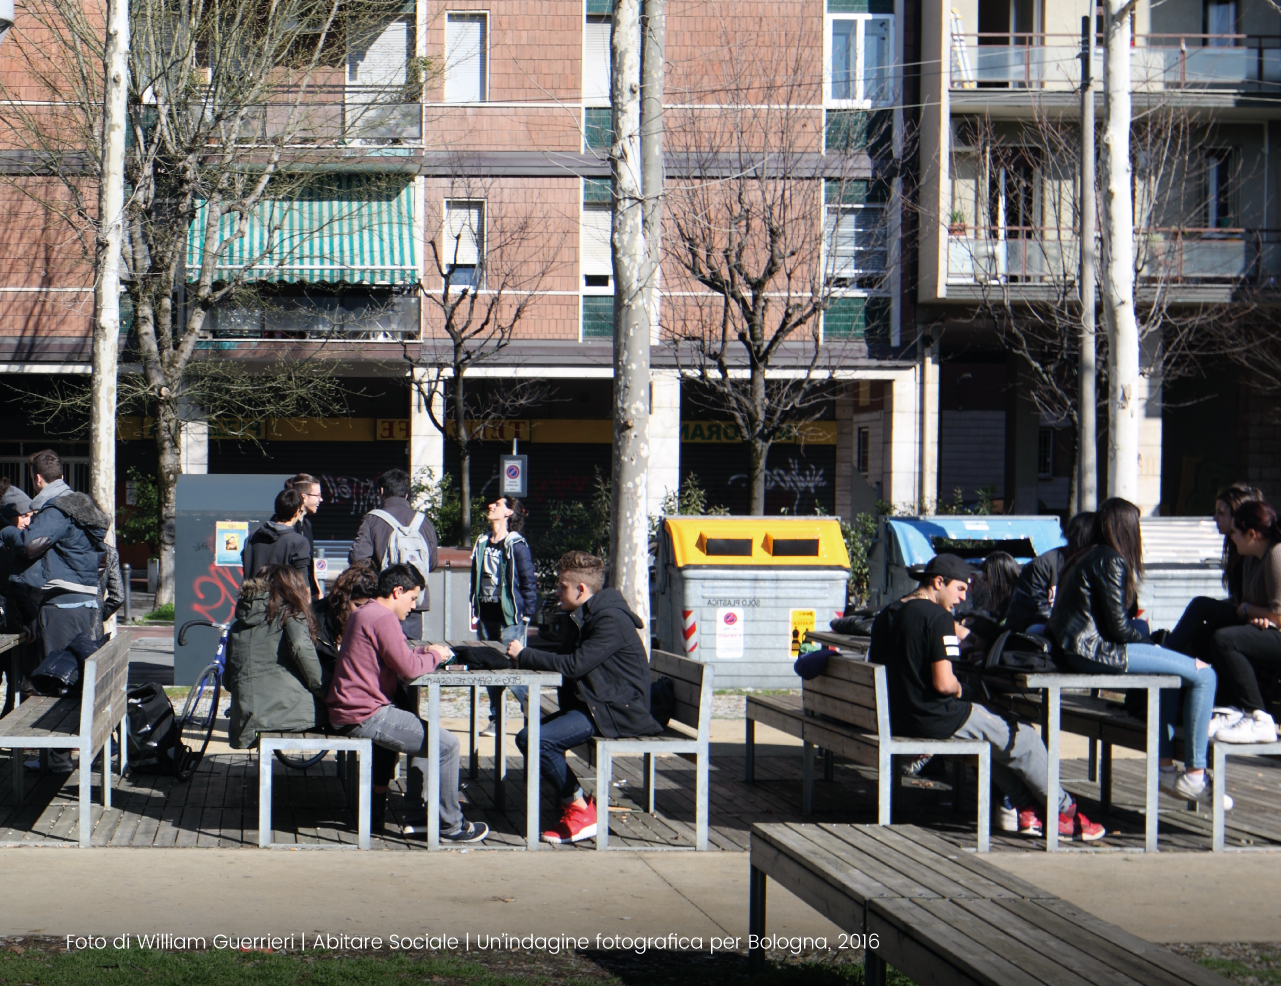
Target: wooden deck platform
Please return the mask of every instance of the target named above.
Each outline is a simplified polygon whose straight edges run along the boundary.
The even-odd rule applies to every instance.
[[[257,848],[257,775],[250,755],[226,751],[207,758],[190,782],[142,774],[130,776],[114,791],[114,806],[94,822],[94,845]],[[750,824],[759,821],[800,821],[801,764],[798,750],[779,746],[758,748],[756,784],[743,782],[743,747],[738,744],[712,744],[710,844],[715,851],[746,851]],[[612,847],[644,850],[693,846],[694,798],[693,766],[674,757],[659,760],[656,813],[642,811],[639,758],[616,761],[611,795]],[[355,845],[356,831],[331,759],[303,773],[275,764],[274,842],[281,848],[319,848]],[[16,806],[7,776],[0,779],[0,845],[75,844],[78,830],[77,774],[29,777],[26,804]],[[1228,816],[1228,847],[1281,848],[1281,759],[1244,758],[1232,760],[1228,790],[1238,805]],[[1106,816],[1099,810],[1097,785],[1087,781],[1085,761],[1064,761],[1064,782],[1090,817],[1106,824],[1110,834],[1090,850],[1137,850],[1143,847],[1142,760],[1116,760],[1114,767],[1114,806]],[[894,820],[921,825],[960,845],[974,845],[973,781],[961,785],[962,806],[957,810],[950,784],[926,777],[896,784]],[[482,758],[479,779],[467,779],[464,758],[464,809],[470,819],[488,821],[494,833],[481,848],[520,848],[524,829],[523,772],[519,758],[509,762],[505,813],[493,807],[492,758]],[[874,771],[838,760],[831,781],[816,780],[814,821],[874,822],[876,814]],[[1210,812],[1189,813],[1182,804],[1163,796],[1159,838],[1162,850],[1209,851]],[[1000,832],[993,826],[992,851],[1043,848],[1043,842]],[[398,835],[374,838],[375,849],[425,849],[422,840],[406,840]],[[403,815],[402,781],[394,788],[388,818],[399,820]],[[589,783],[595,776],[587,764],[570,757],[577,775]],[[555,822],[555,800],[544,792],[544,823]],[[595,844],[589,841],[576,846],[544,847],[554,851],[585,851]]]

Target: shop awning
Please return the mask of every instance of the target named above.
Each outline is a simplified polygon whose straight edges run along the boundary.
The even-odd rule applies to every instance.
[[[262,201],[238,235],[236,215],[221,216],[215,280],[225,280],[244,270],[249,281],[394,285],[416,283],[419,275],[413,233],[414,202],[412,181],[385,176],[336,175],[317,181],[316,185],[289,199]],[[202,203],[189,231],[187,257],[188,281],[199,280],[208,206]]]

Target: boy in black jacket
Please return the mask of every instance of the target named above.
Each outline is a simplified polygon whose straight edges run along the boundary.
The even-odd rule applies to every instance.
[[[650,673],[646,654],[638,632],[644,626],[615,588],[603,588],[605,576],[602,560],[586,552],[571,551],[558,560],[556,592],[561,609],[570,613],[573,631],[559,652],[543,651],[511,641],[507,652],[516,667],[561,673],[560,713],[541,724],[540,760],[543,773],[557,786],[563,805],[562,818],[554,828],[542,833],[542,840],[552,843],[576,842],[597,836],[597,803],[586,798],[563,753],[598,734],[610,738],[658,734],[663,729],[650,713]],[[527,755],[527,732],[523,729],[515,739],[520,750]],[[608,792],[597,794],[605,799],[608,811]]]

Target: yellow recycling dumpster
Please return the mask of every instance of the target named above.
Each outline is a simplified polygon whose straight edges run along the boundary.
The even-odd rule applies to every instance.
[[[724,688],[795,688],[799,682],[791,667],[806,629],[827,629],[830,621],[844,612],[850,563],[837,518],[812,517],[759,517],[679,516],[666,518],[660,532],[656,577],[655,628],[662,648],[714,666],[716,686]]]

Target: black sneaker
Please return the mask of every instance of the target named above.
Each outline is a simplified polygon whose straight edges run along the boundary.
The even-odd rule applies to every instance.
[[[441,841],[456,844],[474,843],[484,840],[490,831],[487,824],[482,822],[477,823],[464,820],[462,827],[456,832],[452,834],[442,833],[440,837]]]

